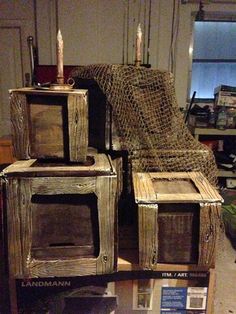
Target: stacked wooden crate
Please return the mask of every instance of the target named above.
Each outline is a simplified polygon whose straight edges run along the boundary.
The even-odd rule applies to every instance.
[[[142,267],[146,269],[154,269],[157,263],[182,264],[193,264],[205,267],[209,269],[215,265],[215,252],[219,229],[222,198],[202,174],[198,172],[168,173],[133,173],[133,178],[135,198],[138,209],[139,231],[139,262]]]
[[[118,185],[122,178],[124,185],[118,190],[122,191],[123,199],[119,208],[119,248],[132,251],[138,248],[139,258],[139,264],[142,269],[155,269],[157,264],[179,265],[183,264],[209,268],[214,266],[216,244],[219,230],[222,198],[217,191],[201,173],[191,171],[183,173],[179,172],[160,173],[132,173],[132,168],[137,169],[137,160],[129,155],[119,143],[119,137],[111,114],[105,113],[110,123],[104,123],[106,138],[102,147],[108,148],[112,156],[120,156],[123,161],[118,168],[123,170],[123,178],[119,176]],[[101,102],[101,108],[105,109],[107,101],[105,97],[101,98],[101,93],[95,81],[91,80],[79,79],[75,77],[76,86],[87,86],[94,93],[91,100],[95,105],[98,98]],[[187,151],[181,150],[172,150],[172,155],[185,156]],[[159,152],[165,156],[166,149]],[[142,153],[148,157],[148,151]],[[204,150],[198,153],[207,154]]]
[[[165,264],[165,270],[180,270],[180,264],[199,266],[208,270],[214,266],[214,261],[218,220],[222,200],[219,194],[200,173],[193,172],[181,173],[133,173],[131,181],[131,167],[124,167],[124,161],[130,157],[117,146],[113,145],[115,136],[109,131],[110,124],[104,116],[103,130],[98,134],[98,141],[94,136],[100,126],[90,124],[90,133],[88,123],[88,94],[86,90],[53,91],[24,88],[10,91],[11,115],[13,130],[13,144],[17,161],[3,171],[2,179],[7,216],[9,272],[12,279],[20,278],[80,276],[114,273],[117,269],[117,204],[122,193],[127,189],[127,195],[132,198],[129,204],[130,208],[123,202],[120,207],[125,219],[132,217],[132,222],[138,221],[138,231],[129,224],[125,225],[130,232],[124,233],[122,226],[118,226],[120,234],[126,235],[124,241],[124,249],[132,249],[138,241],[139,260],[133,262],[139,265],[139,269],[158,270],[157,265]],[[96,149],[92,150],[88,149],[88,144],[92,144]],[[113,161],[106,153],[108,149],[114,159]],[[107,115],[104,103],[103,114]],[[92,120],[96,124],[96,114]],[[138,233],[131,234],[134,229]],[[123,181],[123,175],[128,179]]]
[[[9,271],[11,277],[17,278],[63,276],[77,276],[110,273],[116,270],[116,198],[117,178],[115,170],[110,159],[107,155],[88,150],[88,102],[86,90],[53,91],[49,90],[37,90],[29,88],[25,88],[10,91],[11,116],[13,129],[13,144],[18,161],[3,170],[3,177],[7,202],[8,244]]]

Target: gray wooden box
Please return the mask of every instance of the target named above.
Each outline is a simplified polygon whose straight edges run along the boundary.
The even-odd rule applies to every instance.
[[[81,90],[58,91],[48,90],[40,90],[29,88],[22,88],[20,89],[10,90],[10,102],[12,129],[14,152],[16,159],[23,159],[37,158],[48,159],[62,159],[73,162],[85,162],[86,160],[88,141],[88,109],[87,90]]]
[[[5,184],[5,197],[7,201],[7,211],[9,268],[11,277],[20,278],[33,277],[70,276],[92,275],[110,273],[116,270],[117,251],[116,220],[116,200],[117,178],[116,173],[109,158],[103,154],[97,154],[88,157],[89,161],[84,165],[74,166],[43,164],[34,159],[16,162],[5,169],[2,174]]]

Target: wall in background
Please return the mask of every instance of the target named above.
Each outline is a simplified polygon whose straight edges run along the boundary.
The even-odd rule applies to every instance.
[[[193,15],[198,11],[198,3],[181,4],[181,0],[151,0],[151,13],[149,17],[150,0],[69,0],[28,0],[4,1],[0,0],[0,23],[8,21],[12,22],[20,19],[22,23],[27,22],[27,30],[21,36],[22,43],[23,75],[29,68],[29,62],[27,42],[27,36],[32,35],[38,46],[39,64],[56,64],[56,38],[57,28],[61,29],[64,42],[64,64],[71,65],[81,65],[97,63],[134,63],[135,35],[138,22],[140,16],[145,45],[144,49],[145,53],[144,63],[147,61],[147,54],[148,38],[150,39],[149,56],[149,62],[153,68],[173,71],[175,78],[176,93],[179,106],[185,107],[186,105],[190,69],[189,48],[192,32]],[[236,4],[204,4],[204,11],[218,13],[226,12],[236,13]],[[150,20],[150,36],[148,36],[149,22]]]
[[[34,2],[21,0],[14,1],[0,0],[0,51],[1,55],[0,60],[0,136],[7,135],[10,133],[10,121],[9,98],[8,90],[23,86],[25,81],[25,73],[30,73],[29,50],[28,52],[27,37],[30,36],[35,36],[34,20]]]
[[[79,0],[72,0],[68,1],[62,0],[36,0],[37,8],[37,25],[40,64],[55,64],[55,57],[56,29],[60,28],[63,36],[64,44],[64,62],[69,65],[101,63],[134,63],[135,38],[138,23],[140,19],[143,33],[144,51],[144,63],[147,63],[147,47],[149,38],[149,62],[154,69],[169,70],[174,73],[177,99],[179,106],[185,107],[188,93],[188,85],[191,63],[189,57],[189,50],[192,34],[192,28],[194,16],[198,10],[198,2],[194,3],[181,4],[181,0]],[[221,4],[213,3],[204,5],[204,10],[208,12],[221,13],[236,12],[236,4]]]

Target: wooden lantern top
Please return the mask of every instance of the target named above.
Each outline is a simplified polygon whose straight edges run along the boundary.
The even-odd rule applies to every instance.
[[[71,94],[84,95],[88,94],[86,89],[76,89],[70,88],[72,89],[59,90],[55,90],[45,87],[44,89],[43,87],[38,89],[36,88],[29,87],[25,87],[23,88],[13,89],[9,90],[9,93],[22,93],[28,95],[39,95],[43,96],[45,95],[50,96],[48,95],[55,96],[59,95],[63,96],[67,96]]]
[[[137,173],[137,172],[133,174],[133,182],[135,198],[136,203],[143,203],[147,204],[156,203],[196,203],[207,202],[212,203],[224,201],[217,191],[208,181],[201,172],[163,172]]]
[[[2,175],[9,177],[46,177],[44,176],[57,177],[63,176],[70,177],[74,176],[85,177],[99,176],[110,175],[115,175],[116,173],[109,156],[103,154],[99,154],[95,153],[87,156],[87,161],[84,163],[43,162],[36,159],[22,160],[17,161],[9,166],[3,170]]]

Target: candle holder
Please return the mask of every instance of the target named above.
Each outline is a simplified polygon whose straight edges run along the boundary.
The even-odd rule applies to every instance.
[[[61,78],[57,78],[57,83],[53,84],[50,85],[50,89],[55,90],[72,90],[75,83],[74,79],[72,78],[68,78],[67,82],[65,84],[64,81],[64,77],[59,77]]]
[[[141,60],[135,60],[135,66],[139,67],[140,65],[141,67]]]

